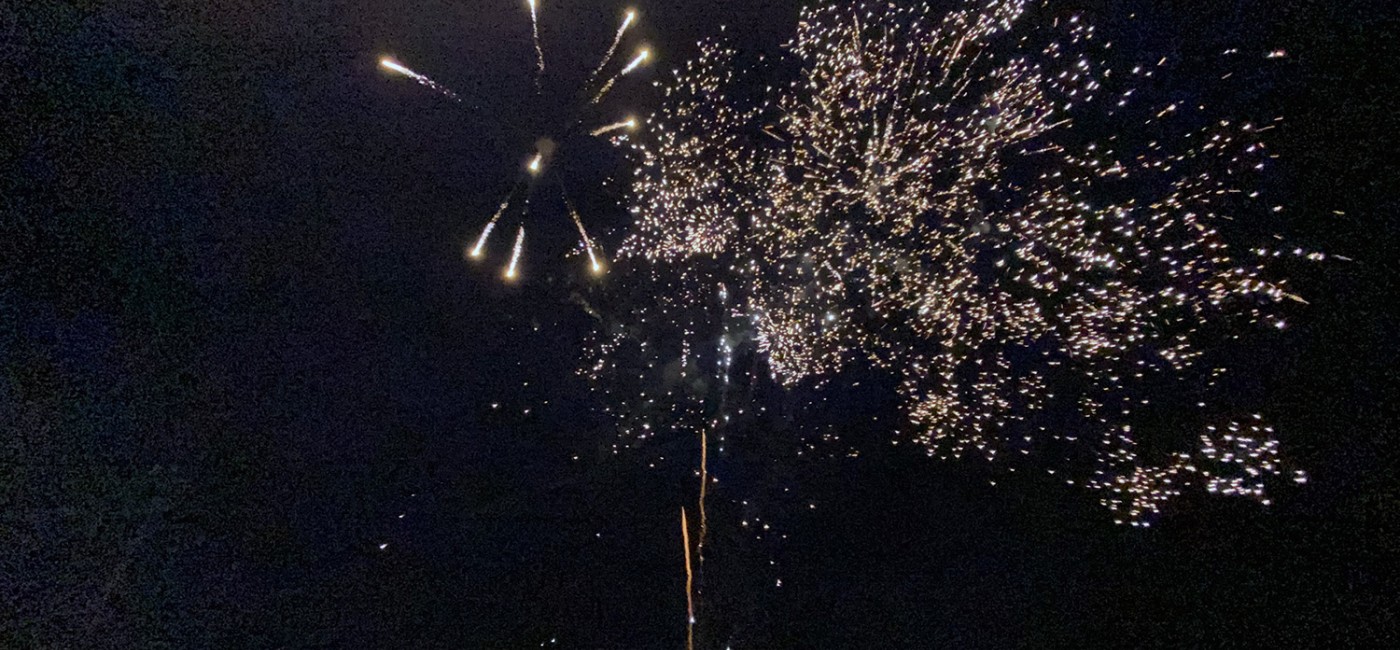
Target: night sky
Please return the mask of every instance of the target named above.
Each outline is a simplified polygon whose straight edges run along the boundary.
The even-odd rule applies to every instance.
[[[0,635],[0,647],[683,648],[687,630],[678,510],[693,501],[695,442],[673,441],[613,456],[614,434],[576,368],[589,319],[570,297],[582,274],[562,211],[527,247],[523,282],[502,284],[496,267],[465,264],[461,251],[508,188],[538,132],[568,117],[567,102],[611,37],[624,4],[587,0],[542,0],[547,99],[536,99],[528,13],[522,0],[45,1],[0,7]],[[882,443],[879,423],[899,420],[898,401],[873,378],[810,417],[846,436],[862,457],[796,458],[781,419],[739,433],[717,472],[696,647],[773,648],[1093,647],[1375,647],[1400,640],[1397,457],[1397,254],[1400,12],[1389,0],[1232,0],[1197,2],[1069,0],[1142,60],[1236,47],[1254,54],[1285,48],[1287,60],[1213,91],[1230,113],[1285,118],[1268,142],[1281,157],[1269,177],[1288,210],[1253,229],[1356,260],[1298,267],[1291,280],[1310,303],[1282,334],[1239,348],[1250,399],[1276,424],[1286,452],[1312,481],[1280,492],[1268,509],[1246,500],[1185,498],[1148,531],[1116,525],[1091,494],[1043,477],[992,473],[980,462],[940,462]],[[650,42],[663,70],[677,66],[722,25],[754,51],[774,51],[791,32],[799,1],[645,0],[634,41]],[[595,236],[614,248],[629,221],[618,186],[625,162],[601,145],[570,152],[561,172]],[[459,105],[376,68],[379,55],[394,55],[463,96]],[[655,104],[650,71],[611,98],[612,114],[644,114]],[[1187,69],[1162,91],[1189,99],[1204,92]],[[799,413],[811,390],[769,396],[776,409]],[[737,522],[758,516],[775,530],[757,537]]]

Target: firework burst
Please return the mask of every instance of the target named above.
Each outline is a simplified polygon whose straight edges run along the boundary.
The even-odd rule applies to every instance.
[[[619,251],[616,269],[656,298],[596,335],[585,370],[596,379],[637,365],[730,385],[733,347],[751,341],[773,383],[821,385],[855,362],[896,374],[908,419],[896,436],[939,458],[1040,456],[1045,470],[1095,490],[1120,523],[1145,524],[1187,485],[1267,503],[1266,484],[1276,478],[1306,479],[1280,462],[1272,430],[1249,415],[1244,426],[1209,399],[1224,371],[1209,352],[1249,326],[1283,327],[1280,301],[1298,298],[1265,262],[1271,251],[1241,247],[1225,228],[1231,221],[1270,216],[1253,184],[1272,159],[1262,136],[1273,124],[1214,117],[1206,106],[1154,101],[1147,82],[1165,62],[1121,66],[1090,24],[1022,0],[996,0],[941,15],[924,6],[867,1],[806,9],[787,51],[797,76],[750,103],[732,96],[735,50],[712,42],[666,85],[666,101],[635,141],[634,226]],[[639,441],[669,430],[695,431],[727,418],[726,398],[701,397],[684,381],[652,381],[635,397],[609,387],[623,430]]]
[[[503,278],[514,281],[518,276],[524,238],[524,228],[532,193],[549,170],[549,163],[558,145],[579,132],[584,122],[594,120],[596,107],[612,89],[618,80],[632,73],[649,59],[650,51],[643,46],[632,61],[598,85],[599,76],[607,69],[626,33],[637,19],[637,11],[628,8],[610,45],[580,91],[582,97],[592,96],[591,101],[580,101],[564,124],[556,132],[538,139],[536,149],[530,153],[510,190],[498,209],[480,230],[473,244],[463,250],[465,260],[476,260],[482,258],[490,237],[503,217],[517,223],[517,234]],[[386,56],[379,59],[380,67],[388,72],[405,77],[453,101],[461,102],[460,96],[430,78],[411,69],[392,58]],[[537,0],[528,0],[532,42],[536,55],[535,82],[537,90],[542,93],[545,67],[544,51],[539,30]],[[605,266],[598,261],[604,254],[595,247],[576,211],[568,204],[567,211],[580,236],[580,246],[589,259],[589,266],[593,274],[601,273]],[[593,137],[618,137],[636,128],[636,119],[629,119],[597,127],[587,132]],[[563,191],[562,180],[556,177],[553,182]]]

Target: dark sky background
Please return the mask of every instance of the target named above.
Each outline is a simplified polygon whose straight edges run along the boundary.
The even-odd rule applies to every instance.
[[[569,232],[545,230],[527,249],[526,281],[512,287],[461,260],[461,247],[498,202],[539,128],[563,117],[563,107],[534,99],[528,12],[515,0],[27,2],[0,7],[0,566],[0,647],[683,648],[685,608],[677,510],[693,501],[693,447],[670,445],[617,457],[600,453],[615,441],[574,369],[586,319],[566,298],[580,262],[562,259]],[[1397,639],[1396,329],[1396,62],[1400,60],[1400,19],[1387,0],[1097,3],[1068,1],[1148,62],[1163,54],[1285,48],[1290,58],[1230,89],[1225,109],[1286,120],[1269,142],[1281,156],[1272,179],[1289,210],[1262,230],[1358,261],[1298,267],[1290,274],[1311,305],[1293,315],[1291,328],[1244,361],[1289,456],[1313,478],[1266,509],[1224,499],[1190,499],[1149,531],[1116,527],[1090,494],[1033,476],[1001,475],[993,488],[978,464],[940,463],[874,443],[862,459],[800,460],[773,453],[782,431],[750,431],[718,465],[698,645],[743,648],[1372,646]],[[646,0],[638,31],[671,68],[723,23],[754,48],[773,48],[789,35],[799,2]],[[540,18],[549,68],[545,86],[570,93],[612,36],[622,4],[589,0],[543,0]],[[607,151],[580,151],[565,174],[587,219],[611,246],[627,223],[615,189],[601,182],[622,168]],[[828,416],[858,439],[872,417],[896,419],[893,402],[870,390]],[[462,95],[461,106],[375,69],[379,54],[393,54]],[[653,98],[635,86],[619,88],[612,110],[645,113]],[[771,535],[744,535],[736,522],[752,515],[774,523]],[[1180,70],[1165,92],[1195,97],[1192,70]]]

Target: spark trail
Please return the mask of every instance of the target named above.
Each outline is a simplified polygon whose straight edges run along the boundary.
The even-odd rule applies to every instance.
[[[461,102],[460,97],[450,90],[435,82],[431,79],[410,69],[390,57],[381,57],[379,64],[384,69],[407,77],[421,85],[430,89],[454,101]]]
[[[691,562],[691,550],[686,512],[684,507],[681,507],[681,524],[684,552],[684,562],[686,578],[687,620],[687,649],[693,649],[694,643],[694,626],[696,621],[694,613],[693,592],[693,578]]]
[[[597,128],[589,133],[593,136],[600,136],[610,132],[622,129],[633,129],[637,126],[635,119],[629,119],[623,121],[605,125]]]
[[[517,267],[522,252],[525,235],[525,230],[522,224],[518,229],[509,264],[504,274],[505,278],[513,280],[517,277]]]
[[[597,77],[608,65],[629,29],[638,20],[636,11],[629,9],[597,67],[579,91],[578,101],[569,117],[552,129],[535,134],[536,149],[519,171],[515,182],[506,198],[481,231],[473,246],[463,248],[464,259],[475,260],[483,257],[490,236],[502,218],[509,213],[509,220],[522,226],[505,279],[515,279],[524,223],[530,216],[530,200],[543,177],[548,176],[550,163],[556,159],[557,149],[584,134],[599,137],[624,129],[633,130],[638,123],[632,119],[595,128],[590,132],[581,130],[581,125],[596,118],[594,108],[613,87],[620,77],[632,72],[649,58],[649,50],[643,48],[631,64],[608,80],[589,103],[582,100],[591,93]],[[402,75],[454,101],[462,101],[455,93],[387,56],[379,58],[380,67],[395,74]],[[537,60],[534,78],[537,92],[542,93],[545,64],[538,20],[538,0],[526,0],[530,11],[532,41]],[[569,217],[579,229],[590,262],[589,267],[592,274],[599,274],[605,271],[598,248],[587,235],[579,215],[570,207]],[[616,133],[608,140],[620,145],[627,137]],[[508,206],[515,200],[521,200],[521,209],[508,212]]]
[[[605,83],[595,95],[591,101],[592,104],[598,104],[608,93],[612,88],[618,79],[629,74],[647,61],[651,55],[649,49],[642,48],[629,64]]]
[[[545,67],[543,52],[539,32],[536,5],[537,0],[527,0],[530,10],[533,42],[537,57],[536,80],[537,89],[540,86]]]
[[[581,218],[568,198],[566,193],[564,197],[566,208],[579,233],[581,246],[583,246],[589,258],[591,271],[595,274],[601,273],[603,269],[596,256],[593,243],[588,235]]]
[[[609,47],[605,53],[597,67],[592,71],[588,79],[588,83],[592,83],[611,60],[622,39],[624,34],[635,19],[636,15],[635,10],[628,9],[626,13],[623,21]]]
[[[498,209],[484,227],[469,254],[470,258],[480,258],[484,247],[490,235],[496,224],[507,210],[509,203],[509,198],[501,203]]]

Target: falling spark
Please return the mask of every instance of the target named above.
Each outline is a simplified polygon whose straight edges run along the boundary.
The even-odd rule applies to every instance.
[[[505,274],[506,279],[514,279],[517,275],[517,266],[522,251],[525,235],[523,224],[518,230],[514,245],[510,262]]]
[[[620,75],[627,75],[645,62],[649,58],[650,54],[649,49],[643,47],[631,62],[621,71]]]
[[[545,68],[543,53],[539,33],[536,6],[536,0],[527,0],[530,10],[532,25],[533,42],[537,55],[537,66],[536,83],[538,88]]]
[[[632,61],[622,70],[607,81],[593,98],[591,103],[596,104],[609,92],[619,78],[628,74],[644,63],[649,58],[650,54],[648,48],[642,48]]]
[[[590,135],[595,136],[599,136],[612,131],[620,129],[635,129],[636,123],[635,119],[630,118],[626,120],[602,126],[592,131]]]
[[[600,89],[591,101],[592,104],[596,104],[608,93],[615,83],[618,77],[616,76],[609,79]]]
[[[471,258],[480,258],[485,244],[490,234],[497,222],[505,212],[509,204],[509,197],[503,202],[483,229],[470,253]]]
[[[598,65],[589,76],[589,82],[596,78],[606,66],[614,54],[625,32],[633,22],[636,16],[636,10],[630,9],[626,12],[624,20],[616,33],[612,42]]]
[[[537,174],[541,171],[543,153],[537,153],[531,160],[527,167],[532,174]]]
[[[379,63],[382,68],[404,76],[408,77],[419,84],[455,101],[461,102],[459,97],[452,91],[438,84],[431,79],[410,69],[389,57],[380,57]]]
[[[588,235],[581,219],[574,207],[566,195],[565,200],[566,208],[578,231],[583,245],[589,257],[591,269],[593,273],[598,274],[602,272],[602,268],[596,257],[594,247]]]
[[[417,73],[388,57],[382,57],[380,60],[380,66],[393,71],[411,77],[420,77]]]
[[[491,221],[484,227],[470,253],[470,257],[475,258],[480,258],[485,244],[490,233],[495,226],[495,222]]]

